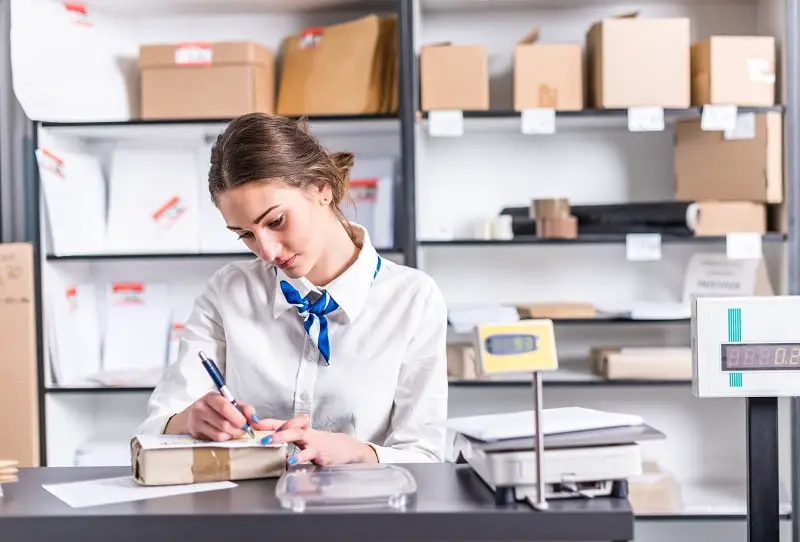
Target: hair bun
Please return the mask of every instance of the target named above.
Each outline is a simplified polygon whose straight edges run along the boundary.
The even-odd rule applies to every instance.
[[[337,169],[344,175],[348,175],[355,162],[355,158],[352,153],[344,152],[338,152],[331,155],[331,159],[332,159]]]

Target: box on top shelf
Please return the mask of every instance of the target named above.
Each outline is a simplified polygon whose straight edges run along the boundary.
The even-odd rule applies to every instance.
[[[703,131],[700,119],[685,119],[677,122],[675,128],[675,158],[676,199],[684,201],[714,200],[725,201],[749,201],[767,203],[779,203],[783,201],[783,146],[782,119],[779,112],[757,113],[740,114],[738,129],[731,134],[717,131]]]
[[[270,113],[274,111],[274,56],[272,52],[255,42],[218,42],[214,43],[197,43],[144,45],[140,47],[139,62],[141,73],[141,117],[147,119],[186,118],[228,118],[255,111]]]
[[[775,87],[776,44],[774,37],[762,36],[712,36],[691,46],[692,105],[697,106],[708,104],[723,104],[747,106],[770,106],[776,104]]]
[[[419,60],[420,66],[421,106],[423,111],[440,110],[460,110],[464,111],[489,109],[489,83],[487,53],[485,47],[480,45],[458,45],[449,43],[427,45],[421,48]]]
[[[277,114],[290,116],[313,115],[348,115],[394,113],[398,107],[398,57],[396,16],[382,17],[372,15],[326,27],[311,28],[285,39],[282,46],[283,57],[278,96]]]
[[[514,55],[514,106],[517,111],[534,108],[550,108],[561,111],[582,110],[584,105],[583,66],[583,53],[581,44],[559,43],[539,43],[539,28],[530,33],[517,44]]]
[[[689,18],[639,18],[637,13],[604,19],[592,25],[587,35],[587,76],[590,106],[596,108],[624,108],[642,106],[660,106],[666,108],[687,108],[690,104],[690,24]]]

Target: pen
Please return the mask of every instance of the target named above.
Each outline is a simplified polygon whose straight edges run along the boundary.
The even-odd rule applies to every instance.
[[[203,365],[221,394],[227,400],[244,415],[246,420],[243,429],[249,434],[251,438],[255,438],[254,432],[247,421],[247,417],[243,410],[230,391],[227,386],[223,376],[214,362],[206,356],[203,351],[199,351],[198,353]]]

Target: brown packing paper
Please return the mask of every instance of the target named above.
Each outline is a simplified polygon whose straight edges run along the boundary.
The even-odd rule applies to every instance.
[[[287,446],[273,447],[268,446],[237,448],[209,447],[193,447],[169,449],[143,449],[135,437],[131,442],[131,464],[134,480],[140,485],[166,485],[271,478],[279,477],[285,470],[287,455]]]
[[[537,199],[532,202],[531,211],[531,218],[538,219],[547,219],[570,218],[570,203],[568,199],[564,198],[554,198],[552,199]]]
[[[394,111],[397,76],[396,16],[382,17],[371,15],[337,25],[308,29],[283,41],[283,68],[279,85],[277,113],[287,116],[390,113]]]
[[[39,427],[37,357],[36,294],[34,287],[34,263],[32,245],[25,243],[0,244],[0,342],[4,354],[0,358],[0,412],[14,414],[0,415],[0,458],[7,458],[8,462],[0,462],[2,466],[39,467]]]

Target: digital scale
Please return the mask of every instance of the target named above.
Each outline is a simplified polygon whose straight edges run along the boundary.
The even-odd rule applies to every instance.
[[[547,499],[588,498],[606,496],[627,497],[627,479],[642,473],[642,459],[638,441],[665,437],[662,433],[644,424],[544,435],[542,428],[542,371],[554,371],[559,367],[552,319],[532,319],[506,324],[485,324],[477,326],[475,335],[476,371],[481,376],[515,373],[533,373],[533,437],[485,441],[458,433],[454,448],[494,493],[497,504],[510,504],[517,501],[526,501],[539,510],[547,510]]]
[[[763,542],[777,542],[780,537],[779,494],[778,397],[800,396],[800,296],[772,296],[768,297],[719,297],[697,298],[692,307],[693,392],[698,398],[746,397],[748,540]]]

